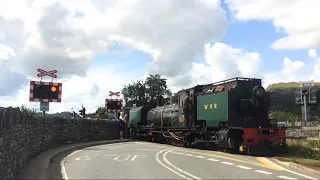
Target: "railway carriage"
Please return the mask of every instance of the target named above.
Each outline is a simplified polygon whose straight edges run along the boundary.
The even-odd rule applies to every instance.
[[[198,85],[188,89],[182,90],[177,93],[178,97],[177,101],[171,101],[170,104],[166,104],[153,108],[146,106],[132,108],[130,112],[128,126],[130,130],[130,136],[137,139],[170,144],[187,147],[196,146],[200,144],[212,147],[226,149],[233,151],[249,154],[258,150],[269,150],[273,151],[281,149],[285,146],[285,127],[277,127],[277,121],[270,117],[270,99],[269,95],[261,85],[261,79],[247,78],[238,78],[230,79],[214,83],[202,85]],[[192,127],[186,127],[184,123],[183,105],[186,92],[188,93],[193,106],[192,105],[191,114]]]

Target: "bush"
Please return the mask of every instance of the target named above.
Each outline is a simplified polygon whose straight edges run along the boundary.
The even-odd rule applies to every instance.
[[[299,158],[303,158],[316,160],[320,160],[320,150],[319,152],[320,146],[320,140],[313,141],[309,140],[291,140],[287,142],[288,146],[288,155],[291,156]],[[319,149],[316,149],[317,148]]]

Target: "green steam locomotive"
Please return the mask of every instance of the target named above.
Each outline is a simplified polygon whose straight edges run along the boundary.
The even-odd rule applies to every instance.
[[[153,108],[147,106],[135,107],[129,111],[128,128],[131,138],[186,147],[192,147],[201,144],[206,146],[227,149],[233,151],[249,154],[257,149],[273,151],[281,149],[285,146],[286,138],[285,128],[277,127],[277,121],[270,117],[270,97],[261,84],[261,79],[235,77],[231,79],[209,84],[195,86],[188,89],[182,90],[177,93],[178,97],[175,102],[172,98],[170,103]],[[192,105],[190,116],[191,126],[185,126],[185,117],[190,114],[183,114],[183,107],[184,99],[186,94],[188,94]]]

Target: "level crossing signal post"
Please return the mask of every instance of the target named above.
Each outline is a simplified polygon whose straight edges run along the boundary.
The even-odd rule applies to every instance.
[[[82,117],[82,120],[84,123],[86,114],[86,109],[82,104],[82,107],[80,111],[79,109],[79,113]]]
[[[111,115],[112,115],[116,118],[118,118],[117,114],[122,111],[123,101],[122,99],[118,99],[120,96],[120,92],[115,92],[109,91],[109,96],[110,98],[105,99],[105,106],[106,112],[111,113]],[[113,98],[114,95],[117,98]]]
[[[56,76],[57,70],[47,71],[46,71],[40,68],[36,70],[40,73],[36,76],[40,77],[40,81],[30,81],[30,86],[29,101],[32,102],[40,102],[40,111],[42,111],[44,116],[45,116],[45,112],[49,111],[49,104],[50,102],[54,102],[61,103],[62,97],[62,83],[57,82],[53,82],[53,79],[58,77]],[[51,82],[48,82],[42,81],[42,77],[44,77],[45,76],[49,76],[52,78]]]
[[[305,121],[310,121],[310,106],[312,106],[317,105],[318,101],[319,101],[320,93],[319,89],[313,89],[314,85],[314,82],[312,81],[303,81],[305,82],[300,82],[300,90],[296,92],[296,104],[300,106],[301,106],[302,112],[302,119]]]

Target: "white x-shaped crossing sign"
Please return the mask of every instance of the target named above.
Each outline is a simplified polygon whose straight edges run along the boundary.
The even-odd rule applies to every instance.
[[[57,78],[57,76],[55,75],[57,72],[57,70],[47,71],[46,71],[42,69],[38,69],[37,68],[38,72],[41,72],[36,76],[40,77],[45,76],[49,76],[53,78]]]

